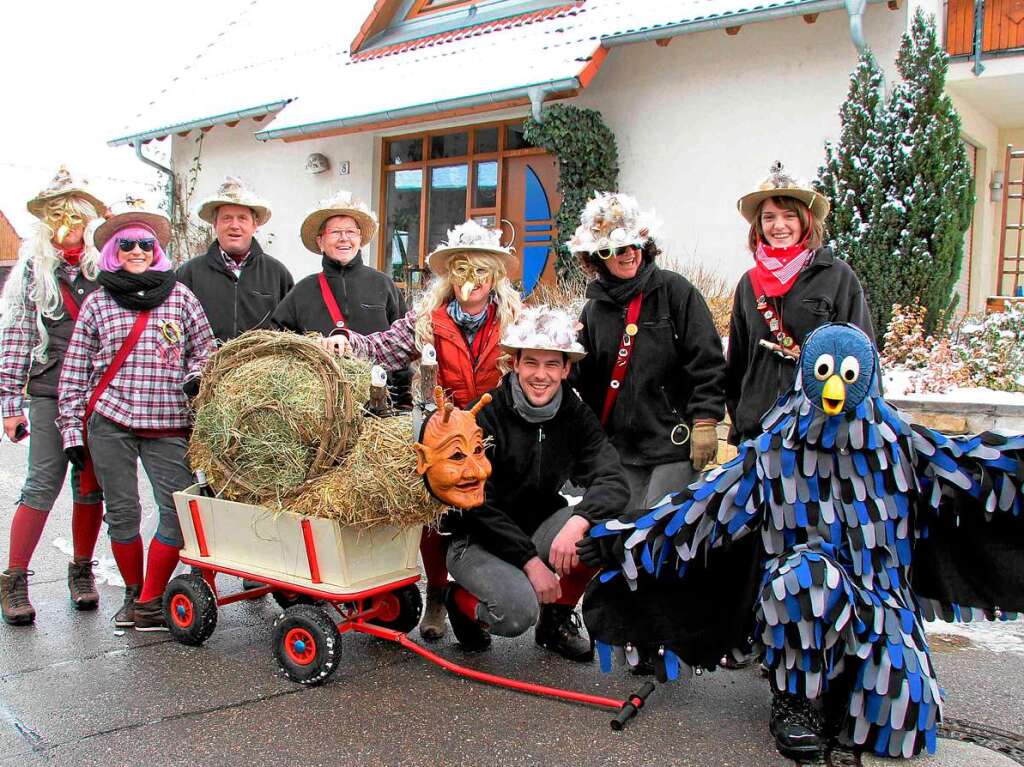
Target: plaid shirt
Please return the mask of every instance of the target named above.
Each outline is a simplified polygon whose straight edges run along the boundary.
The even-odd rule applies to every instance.
[[[186,380],[200,374],[213,347],[214,337],[206,316],[198,300],[188,288],[178,283],[163,304],[152,310],[146,327],[134,348],[97,403],[95,411],[125,428],[135,430],[171,430],[191,427],[191,416],[182,386]],[[89,296],[83,304],[64,362],[60,380],[57,425],[61,432],[65,448],[83,444],[82,427],[87,403],[95,387],[130,333],[138,312],[121,308],[104,288]],[[164,330],[174,322],[182,337],[172,341]]]
[[[36,306],[29,294],[32,280],[26,279],[24,283],[23,310],[8,326],[0,330],[0,417],[5,418],[23,415],[23,396],[32,363],[32,350],[39,341],[39,333],[36,321]],[[80,270],[63,262],[58,268],[58,279],[71,286],[78,277]],[[14,268],[22,268],[20,263]]]
[[[241,273],[244,264],[250,254],[248,251],[241,260],[237,261],[230,256],[223,249],[219,249],[225,266],[234,276],[237,280]]]
[[[415,335],[416,309],[410,309],[404,316],[398,319],[386,330],[367,335],[362,335],[349,330],[348,337],[354,353],[361,357],[371,359],[389,371],[402,369],[421,355],[416,346]]]

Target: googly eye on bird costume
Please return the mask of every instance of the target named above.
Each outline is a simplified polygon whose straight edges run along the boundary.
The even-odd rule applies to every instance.
[[[837,323],[822,326],[808,335],[801,349],[800,367],[802,388],[813,405],[831,416],[853,412],[868,395],[878,391],[877,353],[869,337],[855,326]]]

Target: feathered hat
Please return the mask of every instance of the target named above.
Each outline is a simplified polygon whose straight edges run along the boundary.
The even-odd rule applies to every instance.
[[[271,210],[268,203],[246,187],[240,179],[229,175],[218,189],[216,193],[206,198],[201,202],[196,210],[196,216],[202,220],[212,225],[215,221],[215,215],[218,208],[224,205],[235,205],[251,209],[257,226],[261,226],[271,219]]]
[[[758,184],[756,190],[741,197],[737,203],[738,210],[749,223],[753,223],[758,207],[763,200],[773,197],[790,197],[798,200],[808,207],[817,221],[823,221],[830,211],[830,204],[826,197],[813,189],[810,182],[792,176],[785,172],[783,165],[779,160],[771,166],[768,176]]]
[[[499,344],[503,350],[513,355],[522,350],[542,350],[562,352],[567,355],[570,362],[578,361],[586,355],[586,351],[577,339],[578,322],[568,312],[545,305],[524,307],[515,323],[506,329]]]
[[[512,248],[500,245],[501,230],[486,228],[471,219],[447,231],[447,239],[431,252],[427,259],[428,267],[433,274],[443,276],[447,274],[450,261],[455,255],[462,253],[470,254],[483,253],[493,255],[503,262],[507,273],[511,272],[517,261]]]
[[[630,195],[618,192],[596,192],[594,197],[588,201],[581,215],[581,221],[572,238],[566,245],[571,252],[578,254],[591,254],[600,250],[631,245],[641,247],[654,236],[655,220],[651,212],[641,210],[637,200]]]
[[[98,216],[102,216],[107,209],[107,205],[89,191],[87,181],[80,178],[76,179],[65,166],[61,165],[55,175],[44,189],[27,203],[27,209],[32,215],[41,220],[46,217],[46,206],[49,201],[62,197],[78,197],[90,203],[95,209]]]

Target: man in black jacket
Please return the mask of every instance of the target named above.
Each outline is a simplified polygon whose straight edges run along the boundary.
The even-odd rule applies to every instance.
[[[494,444],[484,506],[464,512],[451,523],[454,535],[448,551],[448,568],[456,582],[448,591],[446,602],[455,636],[466,650],[482,650],[490,645],[491,635],[518,636],[536,622],[535,642],[571,660],[588,661],[593,657],[592,643],[582,637],[575,606],[596,571],[579,563],[576,546],[593,524],[622,512],[629,498],[628,484],[616,451],[603,432],[594,414],[569,387],[562,385],[573,363],[586,354],[575,339],[574,320],[566,313],[543,306],[526,309],[502,340],[502,348],[514,356],[514,368],[492,393],[493,400],[478,413],[477,422]],[[559,491],[570,475],[584,491],[581,501],[571,507]]]
[[[214,195],[203,201],[195,214],[213,226],[217,237],[204,255],[188,261],[178,269],[178,280],[189,288],[199,299],[218,341],[226,342],[251,329],[269,327],[271,317],[278,304],[293,287],[294,281],[287,268],[264,251],[254,236],[257,229],[269,220],[271,212],[267,204],[236,180],[229,176]]]
[[[364,335],[388,329],[394,321],[406,313],[405,298],[391,278],[364,263],[361,248],[375,235],[378,225],[376,216],[365,204],[343,191],[320,203],[303,221],[300,234],[303,244],[309,251],[322,256],[322,271],[300,280],[277,308],[272,317],[274,327],[299,333],[316,332],[324,336],[325,347],[340,354],[347,329]],[[412,372],[407,368],[388,374],[393,405],[400,408],[412,405],[409,387]]]

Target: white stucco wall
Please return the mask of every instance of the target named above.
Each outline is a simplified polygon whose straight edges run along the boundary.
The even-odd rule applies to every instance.
[[[593,83],[574,103],[600,110],[617,137],[621,163],[620,188],[636,194],[643,205],[652,206],[663,221],[661,241],[668,255],[680,259],[693,258],[719,266],[733,282],[749,267],[750,255],[745,246],[747,226],[736,210],[735,201],[766,176],[769,166],[777,159],[798,176],[813,177],[824,158],[824,140],[839,137],[838,109],[848,90],[849,75],[858,57],[851,40],[845,12],[830,12],[808,25],[800,17],[746,26],[734,38],[719,30],[676,38],[665,48],[646,43],[613,49]],[[884,5],[871,5],[865,16],[865,36],[889,76],[905,21],[903,11],[888,11]]]

